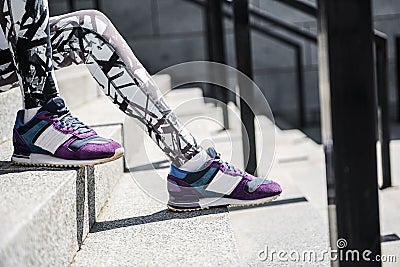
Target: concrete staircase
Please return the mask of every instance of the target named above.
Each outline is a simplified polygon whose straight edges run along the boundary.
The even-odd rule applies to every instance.
[[[168,197],[165,180],[169,165],[166,159],[153,142],[131,119],[127,119],[110,101],[100,94],[84,67],[78,67],[57,73],[63,96],[76,115],[90,125],[109,124],[95,129],[101,134],[119,140],[124,136],[127,167],[131,172],[122,175],[122,160],[91,168],[73,169],[31,168],[16,167],[10,164],[11,146],[10,135],[15,113],[21,102],[17,88],[0,95],[0,115],[3,122],[0,131],[0,266],[182,266],[296,266],[298,262],[284,262],[276,258],[260,259],[260,253],[266,249],[303,252],[311,250],[320,252],[329,248],[324,160],[322,148],[297,130],[283,131],[276,129],[276,148],[275,161],[269,176],[281,183],[284,191],[281,197],[273,203],[252,208],[220,208],[190,213],[173,213],[168,211],[164,203]],[[221,132],[222,112],[211,104],[206,104],[202,101],[200,89],[173,90],[166,95],[167,101],[187,127],[196,137],[203,146],[215,146],[225,159],[243,168],[240,123],[237,108],[231,105],[229,109],[231,130]],[[397,187],[381,192],[382,234],[400,233],[397,208],[400,201]],[[265,150],[270,149],[271,140],[261,134],[270,124],[266,118],[259,116],[261,128],[256,130],[258,146]],[[383,243],[384,253],[398,254],[400,241]],[[155,78],[166,93],[170,87],[170,77],[164,76]],[[329,266],[329,258],[316,262],[305,262],[304,266]],[[400,146],[393,142],[392,149],[394,159],[400,155]],[[72,90],[84,90],[76,103],[71,95]],[[267,175],[267,166],[260,166],[259,175]],[[400,177],[397,167],[394,167],[394,177]]]
[[[313,205],[300,189],[284,164],[305,160],[304,155],[309,146],[319,153],[320,148],[298,131],[283,131],[277,130],[277,162],[272,169],[271,175],[283,184],[284,192],[279,200],[271,204],[249,209],[235,208],[226,209],[222,208],[190,213],[172,213],[167,210],[164,203],[167,198],[165,178],[169,170],[164,156],[147,137],[140,140],[137,145],[143,144],[140,154],[130,155],[133,165],[129,166],[131,173],[124,175],[98,218],[82,247],[72,262],[72,266],[174,266],[178,265],[199,266],[264,266],[271,262],[259,260],[258,254],[268,243],[272,249],[289,251],[295,249],[303,251],[311,248],[322,251],[328,247],[328,231],[327,220],[320,213],[317,206]],[[174,90],[166,96],[168,102],[183,122],[203,145],[214,145],[226,158],[237,166],[242,167],[240,124],[236,108],[230,106],[230,123],[233,127],[227,132],[221,132],[221,111],[198,100],[202,92],[198,89]],[[267,127],[269,123],[265,118],[260,117],[261,127]],[[317,266],[329,266],[329,259],[317,263]],[[286,262],[274,262],[272,266],[288,266]],[[294,147],[290,154],[290,147]]]
[[[156,147],[152,140],[112,105],[109,100],[102,96],[88,77],[86,70],[79,67],[57,73],[63,96],[76,115],[89,124],[94,125],[108,123],[112,126],[96,128],[99,133],[120,140],[121,130],[119,123],[124,122],[125,144],[128,149],[127,166],[132,172],[119,178],[122,172],[122,162],[118,161],[93,168],[83,168],[78,170],[23,168],[13,166],[8,162],[11,151],[10,135],[4,137],[1,146],[1,201],[7,204],[0,208],[1,221],[0,266],[94,266],[177,265],[226,266],[261,265],[266,264],[257,258],[257,252],[264,248],[265,242],[273,240],[277,245],[281,239],[280,233],[289,219],[297,221],[296,238],[306,239],[315,225],[325,225],[314,207],[308,202],[290,203],[291,199],[304,197],[287,172],[275,167],[272,171],[283,184],[285,192],[281,200],[286,205],[265,206],[246,210],[221,208],[191,213],[173,213],[168,211],[163,203],[153,199],[149,193],[157,192],[156,196],[162,201],[166,201],[165,179],[169,166],[164,156]],[[214,145],[230,161],[242,168],[241,137],[236,107],[230,107],[230,118],[233,128],[227,132],[221,132],[221,111],[203,102],[200,89],[173,90],[165,96],[170,105],[203,146]],[[3,103],[21,103],[18,88],[0,95]],[[298,138],[298,134],[278,132],[277,141],[290,145],[292,140]],[[323,226],[318,233],[325,237],[320,240],[319,235],[306,244],[326,244],[326,230]],[[79,102],[75,103],[71,92],[81,85],[90,92],[82,92]],[[292,212],[313,214],[313,220],[298,221]],[[157,82],[164,82],[163,89],[168,87],[169,77],[158,77]],[[14,113],[18,106],[9,112],[8,121],[12,124]],[[157,169],[147,168],[150,162],[159,163]],[[279,220],[273,219],[277,213],[281,215]],[[272,234],[276,226],[279,230]]]

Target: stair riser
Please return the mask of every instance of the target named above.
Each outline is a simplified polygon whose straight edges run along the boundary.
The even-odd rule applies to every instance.
[[[19,88],[13,88],[6,92],[0,93],[0,143],[1,143],[12,138],[12,130],[14,123],[16,114],[18,110],[22,108],[22,97]]]
[[[60,94],[64,99],[70,109],[77,107],[98,97],[101,93],[96,83],[87,69],[85,65],[81,65],[77,66],[72,66],[55,72],[57,80],[59,86]]]

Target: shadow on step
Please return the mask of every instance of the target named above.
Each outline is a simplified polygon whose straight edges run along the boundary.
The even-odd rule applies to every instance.
[[[241,210],[245,209],[249,209],[265,207],[272,206],[283,205],[296,203],[303,202],[308,202],[308,200],[304,197],[298,197],[296,198],[292,198],[276,200],[272,202],[265,203],[260,205],[250,206],[237,206],[229,207],[229,211]]]
[[[159,169],[169,168],[170,166],[170,161],[166,160],[162,160],[162,161],[153,162],[149,164],[146,164],[138,166],[133,167],[128,169],[129,171],[130,172],[143,171]]]
[[[14,164],[10,161],[0,161],[0,175],[2,175],[14,173],[28,172],[35,171],[58,171],[75,170],[78,168],[63,168],[49,167],[29,166],[16,165]]]
[[[213,208],[213,209],[197,211],[176,213],[178,212],[172,212],[166,209],[152,214],[148,215],[116,220],[99,222],[95,222],[93,226],[90,231],[92,233],[105,231],[114,229],[127,227],[145,224],[156,222],[164,221],[176,219],[185,219],[197,217],[212,214],[224,213],[228,211],[227,208]]]

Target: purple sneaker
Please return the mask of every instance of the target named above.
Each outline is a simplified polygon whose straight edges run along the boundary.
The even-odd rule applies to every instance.
[[[23,165],[48,166],[65,167],[75,167],[90,166],[107,162],[120,158],[123,154],[124,150],[120,144],[112,140],[101,137],[92,129],[81,122],[70,114],[62,98],[57,97],[48,101],[44,106],[40,108],[35,116],[28,123],[23,123],[24,110],[20,110],[17,115],[13,133],[13,138],[14,152],[12,158],[12,163]]]
[[[205,209],[218,206],[250,206],[262,204],[274,200],[281,194],[282,190],[279,184],[270,180],[266,180],[259,178],[237,169],[225,162],[223,162],[213,148],[209,148],[207,152],[213,159],[208,162],[206,168],[198,172],[189,172],[181,170],[173,165],[167,179],[169,196],[168,209],[175,211],[191,211]]]

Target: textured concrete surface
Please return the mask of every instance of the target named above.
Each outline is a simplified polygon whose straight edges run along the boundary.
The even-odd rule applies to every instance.
[[[288,173],[281,169],[273,168],[270,175],[271,179],[279,181],[282,186],[283,190],[281,197],[272,203],[257,207],[247,209],[231,208],[229,212],[237,244],[240,257],[244,266],[299,266],[298,264],[302,264],[301,266],[329,266],[329,258],[319,262],[312,262],[302,261],[298,262],[281,260],[271,253],[280,251],[281,250],[287,253],[294,251],[301,253],[305,251],[312,250],[321,255],[322,251],[328,249],[329,243],[328,227],[327,220],[321,217],[317,209],[313,206],[299,189]]]
[[[95,100],[98,97],[104,95],[102,91],[98,86],[96,82],[92,77],[86,66],[82,64],[83,65],[73,65],[56,71],[56,76],[59,86],[60,94],[64,99],[70,109],[78,108],[83,105],[91,105],[91,101]],[[171,77],[166,74],[162,75],[154,75],[153,78],[157,84],[163,93],[171,88]],[[79,98],[76,98],[77,94],[79,94]]]
[[[132,176],[125,175],[102,211],[98,219],[74,260],[71,266],[174,266],[178,265],[201,266],[240,266],[239,260],[233,235],[226,209],[216,209],[209,211],[179,214],[167,211],[165,204],[167,199],[166,184],[166,176],[169,170],[169,165],[164,155],[156,146],[153,141],[138,130],[137,132],[129,132],[129,139],[133,139],[136,143],[136,152],[128,155],[129,166]],[[196,99],[199,90],[193,89],[188,91],[177,90],[166,96],[173,109],[177,108],[183,114],[188,110],[188,106],[184,105],[180,108],[178,101],[193,100],[198,104],[198,108],[181,118],[193,134],[200,140],[211,142],[210,137],[220,129],[220,125],[214,121],[219,120],[220,110],[210,109],[206,120],[203,116],[206,105]],[[195,123],[190,122],[194,117]]]
[[[301,253],[310,250],[314,251],[321,257],[322,252],[329,248],[327,225],[323,224],[319,214],[312,207],[309,203],[303,202],[288,204],[282,200],[277,200],[274,205],[257,208],[234,211],[230,212],[230,215],[241,258],[245,266],[298,266],[296,262],[290,262],[289,258],[281,260],[277,258],[277,252],[282,250],[288,254],[294,251]],[[320,262],[308,261],[299,260],[303,266],[330,266],[328,258]],[[264,254],[259,252],[264,250]],[[275,250],[275,255],[271,254]]]
[[[389,261],[382,266],[399,266],[400,262],[400,223],[399,225],[400,217],[399,209],[400,203],[400,189],[397,185],[396,187],[390,188],[380,191],[379,199],[380,201],[381,235],[384,236],[392,236],[395,238],[393,240],[382,243],[382,255],[396,255],[396,262],[389,263]]]
[[[379,195],[380,207],[381,229],[382,235],[394,235],[398,237],[392,241],[382,243],[382,254],[387,255],[397,255],[397,262],[393,263],[385,263],[384,266],[399,266],[400,262],[400,223],[399,225],[400,217],[399,209],[400,205],[400,166],[398,163],[400,159],[400,140],[390,142],[391,156],[392,187],[387,189],[381,190]]]
[[[213,210],[200,213],[179,214],[169,213],[162,202],[166,201],[165,177],[168,171],[168,165],[163,155],[148,138],[144,138],[144,143],[141,154],[131,155],[131,161],[137,165],[131,166],[132,176],[126,176],[117,187],[84,243],[71,266],[123,266],[142,265],[149,266],[168,265],[189,265],[200,266],[215,265],[228,266],[232,265],[249,266],[265,265],[272,262],[258,260],[257,253],[269,244],[271,249],[301,250],[312,249],[319,251],[328,248],[327,222],[299,189],[282,164],[273,167],[270,176],[282,183],[285,190],[281,198],[272,204],[250,209],[232,208],[227,216],[226,210]],[[198,109],[181,118],[196,137],[207,142],[212,142],[223,155],[238,166],[242,166],[240,128],[233,110],[229,113],[233,128],[226,133],[219,132],[220,111],[197,102]],[[286,164],[292,161],[296,162],[308,146],[313,151],[317,149],[300,131],[277,131],[277,156]],[[174,108],[179,108],[178,98],[181,102],[190,99],[194,103],[197,90],[192,90],[192,94],[178,91],[172,93],[170,105]],[[287,266],[287,263],[274,262],[272,266]],[[289,146],[294,146],[293,155],[286,151]],[[327,260],[316,264],[318,266],[328,266]],[[188,109],[183,105],[180,109],[183,111]],[[189,123],[194,118],[197,123]],[[310,154],[306,161],[314,156]],[[210,231],[214,239],[210,239]],[[268,171],[262,168],[261,172]]]
[[[215,209],[207,211],[188,213],[173,213],[167,210],[165,205],[154,201],[141,191],[129,175],[125,175],[111,197],[101,214],[74,260],[72,266],[178,266],[239,266],[239,264],[235,242],[226,209]],[[143,174],[151,179],[151,172],[144,170]]]
[[[1,120],[0,127],[0,144],[5,141],[12,137],[12,129],[15,121],[16,113],[22,106],[22,100],[21,93],[19,87],[17,87],[6,92],[0,93],[0,122]]]
[[[283,250],[289,252],[293,250],[301,252],[307,250],[313,250],[320,252],[328,248],[328,222],[313,203],[308,200],[310,194],[306,194],[299,188],[300,180],[290,174],[291,164],[309,162],[316,157],[319,147],[308,139],[304,134],[297,130],[283,131],[276,129],[275,135],[275,159],[267,178],[278,181],[282,186],[283,192],[280,198],[269,204],[248,208],[234,207],[229,209],[229,215],[237,244],[241,266],[296,266],[297,262],[285,262],[275,259],[271,261],[271,256],[265,260],[259,259],[259,253],[268,247],[269,252]],[[268,161],[271,147],[274,147],[274,143],[270,140],[271,136],[265,134],[271,125],[268,119],[263,116],[257,116],[260,127],[256,129],[256,141],[258,149],[258,157],[262,160],[258,167],[258,174],[264,177],[268,172],[269,166]],[[234,127],[228,131],[231,137],[228,142],[222,138],[215,138],[217,147],[225,147],[229,144],[233,149],[232,161],[240,167],[242,162],[240,127]],[[327,258],[322,262],[303,262],[305,266],[329,266],[329,262]],[[230,113],[231,125],[240,125],[233,109]],[[230,151],[222,151],[223,156]],[[212,136],[218,135],[213,132]]]
[[[152,77],[154,81],[157,85],[161,91],[163,93],[164,93],[171,89],[171,76],[167,74],[162,74],[160,75],[153,75]]]
[[[9,161],[11,150],[11,142],[4,142],[0,148],[1,157],[0,180],[1,199],[0,212],[0,266],[66,266],[77,248],[77,221],[81,219],[77,212],[78,206],[76,200],[81,198],[84,189],[85,169],[78,171],[74,170],[22,167],[14,167]]]
[[[72,66],[64,68],[55,72],[58,83],[59,84],[60,94],[64,99],[70,109],[73,109],[83,104],[91,101],[95,98],[99,96],[100,92],[97,86],[97,84],[92,77],[85,65],[72,65]],[[75,96],[79,95],[79,97]]]

